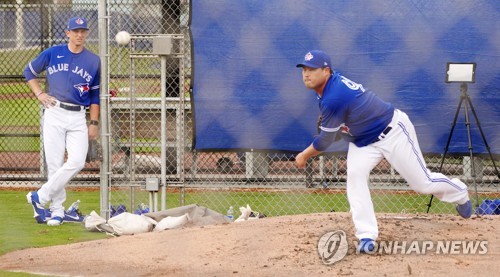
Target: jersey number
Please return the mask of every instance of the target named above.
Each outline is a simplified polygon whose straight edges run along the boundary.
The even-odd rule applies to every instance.
[[[343,76],[341,76],[341,81],[348,87],[352,90],[361,90],[362,92],[366,92],[365,91],[364,87],[360,84],[356,83],[349,79]]]

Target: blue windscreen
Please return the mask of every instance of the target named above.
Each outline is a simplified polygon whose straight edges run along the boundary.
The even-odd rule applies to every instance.
[[[493,153],[500,153],[500,38],[497,21],[500,16],[500,6],[497,0],[409,1],[347,0],[343,1],[315,0],[210,0],[192,0],[193,78],[194,138],[196,150],[229,150],[238,149],[300,151],[309,145],[317,132],[316,124],[319,111],[315,93],[306,89],[302,82],[300,69],[295,67],[309,49],[321,49],[330,55],[335,70],[372,91],[408,114],[414,123],[422,150],[426,153],[442,153],[451,130],[451,124],[458,110],[458,117],[448,152],[468,153],[468,142],[464,108],[458,109],[460,98],[460,83],[445,83],[447,62],[473,62],[477,64],[475,83],[468,83],[468,92],[477,117],[469,110],[473,152],[485,154],[486,148],[476,122],[477,118]],[[341,141],[333,144],[329,151],[345,151],[348,144]]]

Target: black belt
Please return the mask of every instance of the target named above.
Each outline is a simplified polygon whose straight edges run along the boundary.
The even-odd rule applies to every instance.
[[[385,138],[385,137],[392,129],[392,127],[391,126],[387,126],[382,132],[373,142],[374,143],[379,141],[384,138]]]
[[[85,108],[83,106],[79,106],[67,105],[63,103],[59,102],[59,107],[66,110],[71,111],[81,111]]]

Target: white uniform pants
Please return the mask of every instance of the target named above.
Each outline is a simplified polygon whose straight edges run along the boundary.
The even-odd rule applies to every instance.
[[[88,129],[86,123],[86,117],[85,110],[79,112],[75,111],[70,111],[57,107],[52,107],[45,110],[42,120],[43,141],[48,173],[48,180],[38,191],[40,203],[44,205],[50,202],[50,209],[53,217],[56,216],[64,217],[64,209],[63,204],[66,199],[66,194],[65,187],[74,175],[75,176],[84,167],[88,146]],[[65,149],[68,153],[66,162],[64,162]]]
[[[389,125],[393,128],[385,137],[379,141],[363,147],[357,147],[354,143],[349,144],[347,159],[347,195],[358,239],[369,238],[375,240],[378,236],[378,227],[368,185],[369,175],[372,170],[384,157],[391,165],[408,183],[414,191],[424,194],[432,194],[441,201],[461,204],[468,200],[467,186],[462,183],[455,183],[441,173],[434,173],[427,169],[424,159],[420,150],[413,124],[405,113],[396,109],[392,121]]]

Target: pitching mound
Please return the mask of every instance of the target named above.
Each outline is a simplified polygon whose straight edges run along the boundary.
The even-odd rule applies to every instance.
[[[350,214],[344,213],[329,213],[266,218],[246,222],[162,231],[45,248],[20,250],[0,257],[0,268],[7,270],[70,276],[240,276],[317,276],[325,273],[331,276],[343,275],[364,276],[470,276],[480,273],[500,272],[500,221],[498,216],[474,217],[466,221],[455,215],[412,215],[378,214],[380,233],[379,252],[371,255],[357,255],[355,249],[354,229]],[[340,230],[345,232],[348,244],[347,256],[327,266],[318,254],[318,241],[325,233]],[[382,242],[387,242],[382,249]]]

